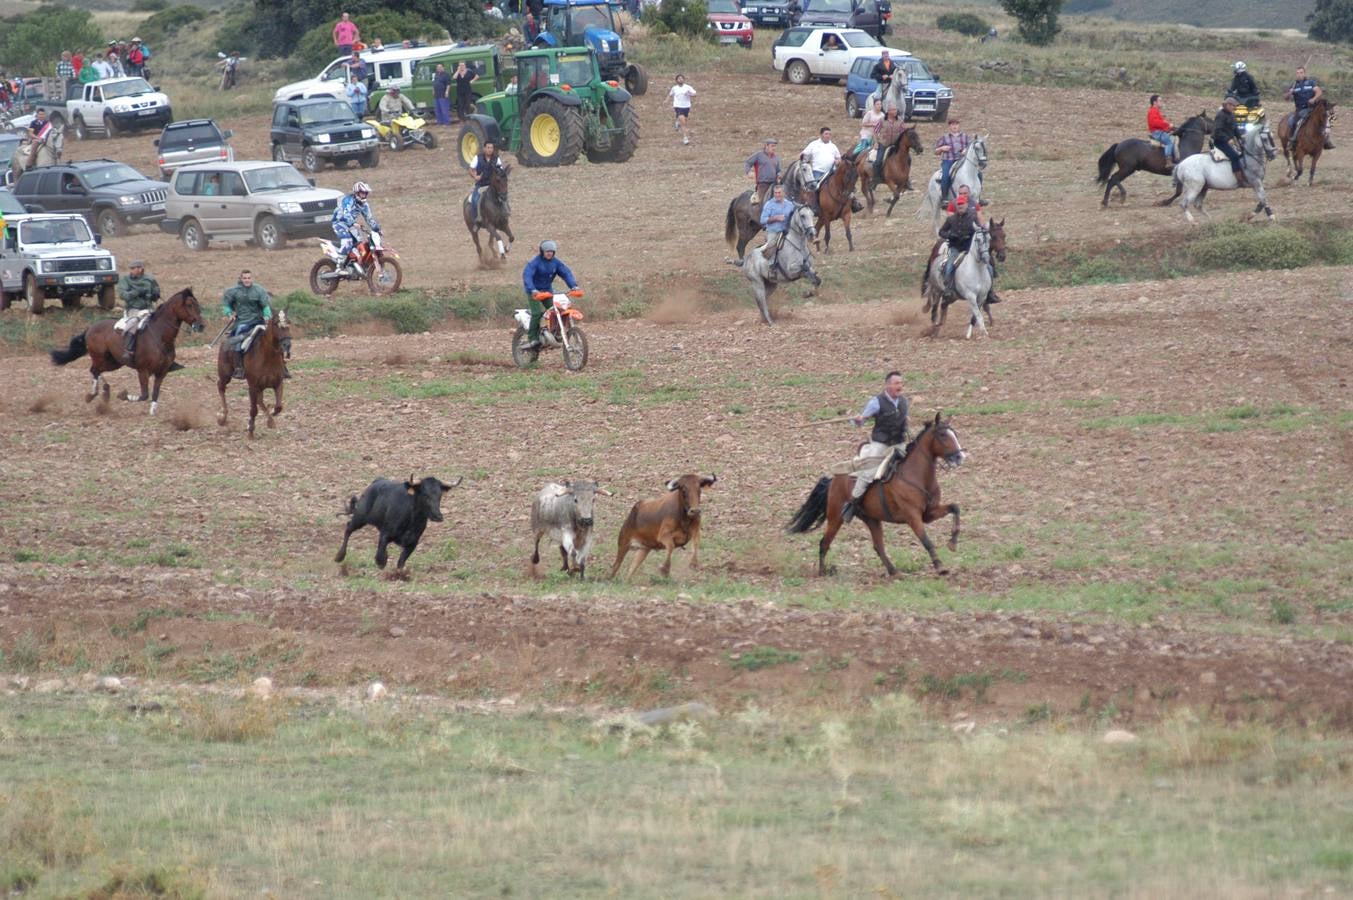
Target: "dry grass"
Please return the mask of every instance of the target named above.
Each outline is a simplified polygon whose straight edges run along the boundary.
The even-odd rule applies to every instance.
[[[239,700],[208,693],[182,696],[178,705],[178,715],[172,724],[176,732],[195,740],[212,743],[242,743],[271,738],[288,715],[285,707],[278,702],[251,697]]]

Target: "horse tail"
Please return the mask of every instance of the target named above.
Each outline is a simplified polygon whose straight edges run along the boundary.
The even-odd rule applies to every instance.
[[[726,243],[730,246],[734,245],[737,233],[736,220],[736,206],[741,194],[732,200],[729,205],[726,216],[724,234]]]
[[[927,264],[923,273],[920,285],[921,297],[925,296],[934,260],[933,252],[927,257]]]
[[[85,355],[88,351],[86,343],[86,332],[81,332],[70,340],[68,347],[64,350],[56,349],[51,350],[49,354],[53,364],[57,366],[64,366]]]
[[[1099,173],[1097,183],[1101,184],[1106,183],[1110,176],[1114,165],[1116,152],[1119,145],[1115,143],[1108,148],[1100,157],[1098,161],[1098,169]]]
[[[794,534],[803,534],[815,529],[825,520],[827,513],[827,499],[832,480],[831,476],[822,476],[816,484],[803,504],[786,527],[786,532]]]

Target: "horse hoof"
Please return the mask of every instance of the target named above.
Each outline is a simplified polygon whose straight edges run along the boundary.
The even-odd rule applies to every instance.
[[[948,541],[947,546],[950,551],[956,551],[958,546],[958,542],[957,538],[953,538]]]
[[[223,427],[227,425],[227,416],[218,415],[216,421],[217,419],[218,426]]]
[[[936,575],[941,577],[948,576],[951,572],[947,569],[943,568],[936,569]]]

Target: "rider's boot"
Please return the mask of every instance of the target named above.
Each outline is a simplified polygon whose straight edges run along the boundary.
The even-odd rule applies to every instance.
[[[124,337],[124,345],[123,366],[134,366],[134,358],[136,333],[129,327]]]
[[[841,520],[844,525],[848,523],[854,518],[856,501],[850,498],[842,508],[841,513]]]
[[[235,350],[234,352],[234,369],[232,375],[232,379],[239,380],[245,379],[243,355],[241,351]]]
[[[1242,169],[1233,173],[1237,182],[1237,187],[1242,188],[1248,188],[1250,185],[1247,177],[1243,169]]]

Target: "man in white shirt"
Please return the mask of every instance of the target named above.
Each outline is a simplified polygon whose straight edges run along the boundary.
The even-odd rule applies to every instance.
[[[688,120],[691,109],[691,99],[697,92],[692,86],[686,83],[683,74],[677,74],[674,85],[669,91],[669,96],[672,100],[675,119],[675,127],[682,135],[682,144],[690,144],[688,128]]]
[[[823,127],[817,140],[810,142],[801,153],[801,158],[807,162],[812,174],[811,195],[803,198],[820,218],[821,213],[818,201],[818,188],[823,180],[832,170],[841,157],[840,149],[832,142],[832,133],[830,127]]]

